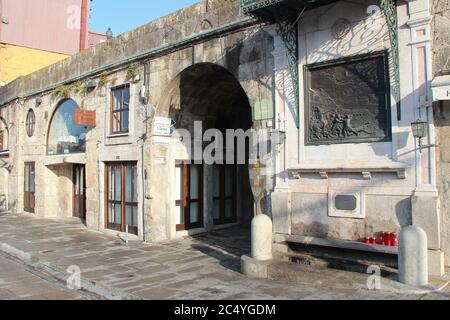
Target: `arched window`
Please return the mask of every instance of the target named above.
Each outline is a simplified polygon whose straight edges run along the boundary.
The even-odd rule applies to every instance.
[[[8,150],[8,130],[6,122],[3,118],[0,117],[0,152]]]
[[[26,130],[28,137],[32,137],[34,135],[35,127],[35,114],[33,110],[31,109],[30,109],[27,114],[26,119]]]
[[[74,122],[74,113],[79,107],[75,101],[69,99],[62,102],[55,112],[52,118],[49,131],[47,149],[47,155],[57,155],[73,153],[81,153],[85,152],[87,128],[84,126],[76,125]]]

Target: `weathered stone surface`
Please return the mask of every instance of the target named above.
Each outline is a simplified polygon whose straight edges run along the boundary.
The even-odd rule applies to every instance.
[[[371,237],[380,232],[394,232],[398,234],[400,229],[411,224],[411,203],[410,198],[399,196],[366,195],[364,200],[366,215],[366,219],[337,218],[328,216],[328,194],[308,194],[292,193],[292,233],[296,235],[309,236],[339,240],[346,240],[357,241],[367,237]]]
[[[446,272],[445,269],[445,255],[443,251],[439,250],[428,250],[428,271],[430,276],[440,277],[444,276]]]
[[[416,196],[412,197],[412,224],[424,230],[427,235],[428,243],[428,249],[435,250],[441,250],[441,234],[435,230],[441,230],[441,221],[440,214],[438,206],[438,196],[424,196]]]
[[[444,101],[441,105],[435,104],[437,112],[435,112],[436,138],[436,142],[440,148],[436,148],[437,180],[438,189],[439,193],[440,209],[441,227],[442,225],[441,236],[442,249],[445,253],[445,264],[450,266],[450,177],[450,120],[450,101]]]
[[[274,232],[276,233],[289,234],[291,229],[291,223],[289,205],[289,193],[285,192],[274,192],[271,196],[272,213],[273,219],[273,224]]]

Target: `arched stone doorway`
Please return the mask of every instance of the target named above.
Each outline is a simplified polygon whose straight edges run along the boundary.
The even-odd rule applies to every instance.
[[[207,232],[237,225],[248,226],[254,215],[254,204],[249,175],[249,158],[248,139],[245,140],[247,144],[243,149],[236,145],[232,148],[226,148],[228,138],[238,142],[235,138],[225,134],[227,130],[241,130],[245,132],[252,127],[252,110],[247,96],[238,80],[223,67],[210,63],[200,63],[187,68],[171,81],[157,107],[156,117],[170,119],[174,124],[175,133],[172,137],[170,146],[165,147],[152,145],[153,160],[162,156],[167,158],[167,172],[170,182],[169,196],[160,194],[170,206],[170,217],[165,221],[169,226],[169,238],[176,238],[177,236],[199,232]],[[207,161],[197,153],[199,146],[201,155],[208,154],[207,150],[217,138],[206,141],[205,133],[212,129],[223,136],[223,161]],[[152,172],[161,175],[161,168],[154,161]],[[238,158],[243,158],[244,162],[237,162]],[[221,152],[218,147],[213,153]],[[243,150],[245,155],[237,154]],[[153,175],[153,184],[157,181]]]
[[[88,131],[87,127],[75,123],[75,114],[80,108],[77,102],[71,99],[64,99],[58,103],[50,119],[47,132],[46,156],[44,160],[44,164],[46,168],[44,171],[44,178],[47,184],[55,187],[39,191],[45,193],[45,212],[49,212],[58,217],[77,217],[84,221],[86,220],[86,145]]]

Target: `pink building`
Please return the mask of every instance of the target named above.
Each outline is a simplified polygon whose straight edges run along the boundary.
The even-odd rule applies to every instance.
[[[76,53],[100,42],[106,39],[104,35],[97,33],[92,33],[92,39],[90,39],[89,24],[91,0],[0,0],[0,13],[1,17],[0,30],[0,43],[15,45],[69,55]]]
[[[89,25],[91,6],[91,0],[0,0],[0,86],[10,82],[19,77],[33,72],[63,59],[78,52],[86,49],[106,40],[106,35],[89,30]]]

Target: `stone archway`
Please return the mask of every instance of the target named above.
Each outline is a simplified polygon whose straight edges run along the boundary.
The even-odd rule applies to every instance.
[[[254,215],[254,201],[250,183],[248,161],[244,163],[216,162],[210,163],[204,159],[192,158],[198,135],[198,124],[201,124],[201,138],[207,130],[214,129],[223,133],[223,144],[225,148],[227,138],[225,133],[227,129],[246,131],[252,127],[252,110],[247,95],[237,79],[223,67],[210,63],[200,63],[187,68],[178,75],[167,87],[157,109],[156,116],[172,119],[176,132],[170,146],[152,145],[151,151],[153,159],[163,157],[167,158],[167,167],[165,171],[170,181],[167,185],[171,187],[168,195],[152,187],[152,198],[165,199],[171,213],[165,223],[169,226],[169,238],[173,238],[182,231],[190,235],[189,230],[210,231],[237,224],[248,226]],[[163,168],[153,161],[152,172],[152,182],[156,183],[161,176]],[[180,131],[189,134],[190,142],[179,138]],[[239,148],[235,147],[233,157],[236,161]],[[244,158],[248,160],[248,145],[244,150]],[[208,143],[204,141],[201,147],[203,152]],[[153,207],[152,213],[160,209]],[[223,150],[225,159],[227,150]]]
[[[71,217],[77,217],[84,221],[86,220],[86,147],[88,128],[84,126],[76,124],[75,119],[75,112],[80,109],[79,103],[72,99],[63,99],[58,103],[54,109],[47,127],[46,144],[46,154],[43,162],[44,166],[42,171],[47,184],[55,186],[54,188],[47,188],[37,191],[45,195],[45,200],[41,207],[45,207],[44,216]]]

